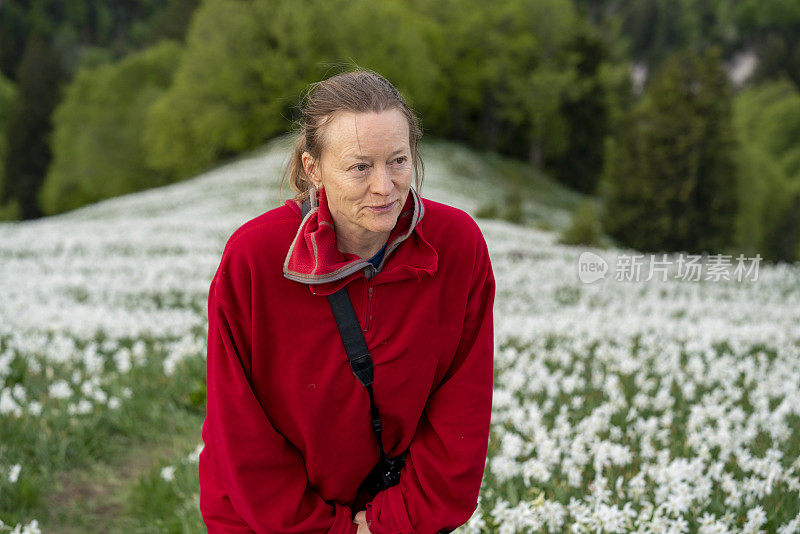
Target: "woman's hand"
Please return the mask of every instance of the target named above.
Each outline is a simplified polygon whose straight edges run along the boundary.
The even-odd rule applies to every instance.
[[[370,534],[370,531],[367,525],[366,520],[366,511],[362,510],[357,513],[354,518],[353,522],[358,524],[357,534]]]

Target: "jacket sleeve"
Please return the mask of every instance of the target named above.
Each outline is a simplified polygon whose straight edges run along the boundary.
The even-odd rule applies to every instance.
[[[378,493],[366,506],[366,517],[371,534],[432,534],[442,531],[448,532],[465,523],[474,514],[485,466],[490,426],[493,378],[493,310],[495,282],[485,242],[481,235],[470,286],[466,313],[461,339],[451,365],[439,385],[430,395],[412,440],[398,484]]]
[[[211,285],[209,296],[209,321],[207,363],[207,410],[203,430],[204,450],[200,460],[201,512],[209,533],[316,533],[355,534],[358,526],[353,522],[350,508],[339,503],[325,501],[309,486],[304,461],[298,449],[273,427],[268,416],[255,394],[245,371],[250,369],[249,271],[245,266],[239,271],[221,266]],[[223,288],[227,299],[222,298]]]

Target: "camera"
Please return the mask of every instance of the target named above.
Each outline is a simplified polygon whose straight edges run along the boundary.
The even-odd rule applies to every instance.
[[[383,490],[393,486],[399,483],[401,469],[405,463],[405,459],[406,451],[398,456],[392,457],[384,456],[373,468],[362,483],[362,486],[373,495]]]

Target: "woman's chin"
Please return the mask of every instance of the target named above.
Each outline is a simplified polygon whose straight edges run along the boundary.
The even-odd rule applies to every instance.
[[[395,227],[398,219],[398,214],[386,213],[387,214],[375,215],[373,217],[372,223],[370,226],[370,230],[374,232],[379,233],[390,231]]]

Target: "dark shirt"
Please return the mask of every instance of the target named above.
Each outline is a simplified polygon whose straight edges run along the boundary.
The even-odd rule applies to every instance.
[[[368,260],[368,261],[372,263],[376,269],[377,269],[384,255],[388,241],[387,239],[387,241],[378,253]]]

